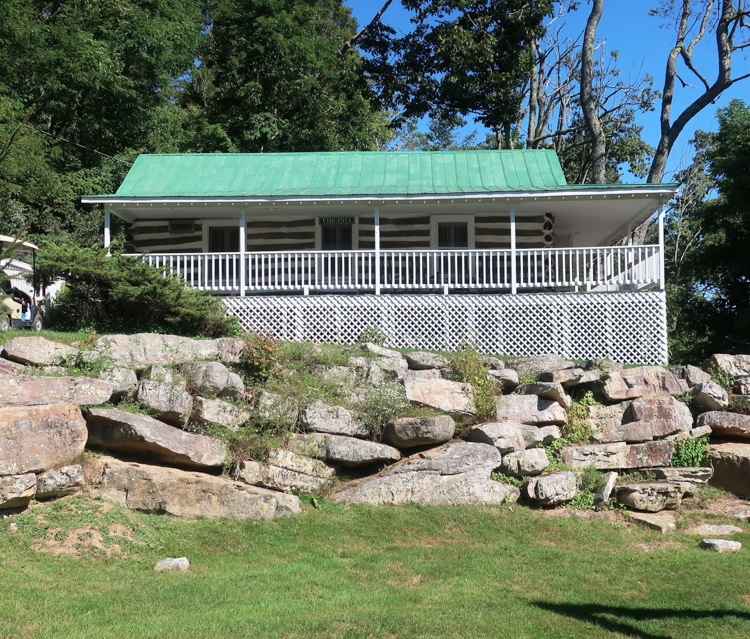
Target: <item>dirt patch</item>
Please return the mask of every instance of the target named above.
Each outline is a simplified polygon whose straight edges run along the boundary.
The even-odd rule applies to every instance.
[[[48,553],[54,556],[77,556],[90,553],[103,554],[108,557],[121,554],[122,550],[120,544],[112,543],[97,529],[90,527],[84,527],[71,530],[64,534],[58,529],[51,529],[47,531],[46,539],[35,544],[34,550]]]

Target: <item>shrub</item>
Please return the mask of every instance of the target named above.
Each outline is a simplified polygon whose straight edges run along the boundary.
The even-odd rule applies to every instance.
[[[676,467],[696,467],[701,466],[707,461],[709,444],[708,437],[699,437],[701,438],[681,440],[675,442],[675,447],[671,462],[671,466]]]
[[[281,351],[281,342],[272,336],[264,333],[250,333],[244,337],[245,343],[239,365],[249,379],[256,382],[264,382],[269,378],[276,367]]]
[[[496,397],[502,390],[501,384],[489,376],[490,365],[482,357],[475,345],[471,344],[464,344],[459,350],[448,355],[452,380],[471,384],[474,390],[475,406],[478,417],[493,417],[496,413]]]
[[[179,335],[214,337],[238,332],[236,319],[227,317],[225,308],[219,299],[199,290],[187,286],[182,279],[146,264],[137,259],[120,255],[107,256],[103,249],[78,247],[68,241],[57,245],[45,244],[38,254],[37,270],[40,278],[48,282],[60,277],[67,283],[58,296],[51,310],[49,324],[61,330],[94,330],[98,332],[143,332],[174,333]]]

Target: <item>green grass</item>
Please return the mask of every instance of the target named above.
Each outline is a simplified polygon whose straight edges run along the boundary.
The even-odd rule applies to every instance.
[[[294,518],[269,522],[183,521],[165,516],[136,513],[80,497],[37,506],[0,524],[0,636],[4,639],[261,637],[392,638],[543,637],[737,638],[750,636],[750,554],[721,555],[697,550],[698,538],[677,534],[666,538],[640,527],[594,519],[554,517],[521,508],[402,508],[342,507],[324,502]],[[88,527],[102,535],[103,550],[87,550],[76,556],[53,556],[37,548],[66,539],[74,530]],[[152,568],[160,558],[184,555],[192,561],[190,573],[155,573]],[[107,536],[112,525],[133,538]],[[18,524],[18,533],[6,532],[10,520]],[[737,536],[747,547],[748,535]]]

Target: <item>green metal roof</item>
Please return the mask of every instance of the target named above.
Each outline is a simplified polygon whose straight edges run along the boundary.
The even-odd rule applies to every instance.
[[[568,185],[554,150],[504,150],[499,151],[282,153],[266,154],[195,154],[139,155],[115,196],[100,196],[96,199],[193,197],[306,198],[352,196],[406,196],[555,190]]]

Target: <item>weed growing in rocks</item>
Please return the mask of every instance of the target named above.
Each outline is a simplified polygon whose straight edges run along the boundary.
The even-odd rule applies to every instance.
[[[570,508],[584,510],[589,510],[594,508],[596,495],[598,491],[604,484],[606,480],[603,474],[592,466],[582,469],[579,473],[580,488],[573,499],[566,504]]]
[[[240,362],[240,367],[250,380],[263,382],[268,379],[276,367],[281,349],[281,342],[269,334],[261,333],[249,333],[244,339],[245,343]]]
[[[360,418],[373,432],[375,439],[379,440],[385,426],[392,421],[406,412],[410,406],[405,393],[404,387],[395,382],[385,382],[373,390],[364,402],[360,410]]]
[[[450,366],[450,373],[453,380],[471,384],[474,390],[475,407],[478,417],[485,418],[494,416],[496,412],[496,397],[502,390],[501,384],[489,376],[490,367],[479,352],[476,345],[466,343],[454,353],[447,354]]]
[[[377,326],[367,326],[360,334],[357,340],[358,344],[371,343],[380,346],[384,346],[388,339],[388,335],[384,330]]]
[[[727,392],[731,392],[735,384],[735,377],[724,371],[716,365],[709,370],[712,380],[724,388]]]
[[[558,440],[560,446],[581,445],[588,444],[594,432],[588,421],[589,415],[589,407],[598,403],[591,391],[587,391],[567,409],[567,418],[566,423],[561,428],[562,439]]]
[[[701,438],[681,440],[675,442],[675,447],[671,462],[671,466],[676,467],[697,467],[701,466],[707,461],[709,444],[708,437],[699,437]]]

